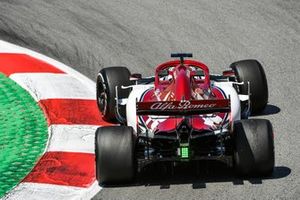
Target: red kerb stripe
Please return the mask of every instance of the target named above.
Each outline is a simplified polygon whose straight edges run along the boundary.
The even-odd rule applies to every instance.
[[[97,125],[103,125],[101,126],[113,125],[103,120],[97,107],[96,100],[71,99],[47,99],[39,101],[40,106],[44,111],[47,117],[48,123],[49,125],[54,124],[76,124]]]
[[[5,75],[9,76],[14,73],[64,73],[64,72],[45,62],[32,57],[24,54],[3,53],[0,53],[0,72],[4,73]]]
[[[46,152],[39,161],[36,165],[32,171],[23,181],[24,182],[44,183],[51,184],[70,186],[81,187],[89,187],[94,183],[95,179],[95,159],[94,154],[86,153],[60,152]]]

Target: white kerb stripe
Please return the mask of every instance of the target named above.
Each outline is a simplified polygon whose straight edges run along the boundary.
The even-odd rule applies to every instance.
[[[28,182],[21,183],[16,187],[8,194],[1,199],[2,200],[10,199],[11,200],[51,200],[49,199],[56,200],[62,200],[69,199],[67,200],[76,199],[83,199],[83,200],[87,199],[91,199],[95,194],[101,190],[101,187],[99,186],[97,181],[95,181],[91,187],[87,188],[83,188],[68,186],[64,186],[48,184],[32,183],[26,183]]]
[[[87,88],[79,81],[74,77],[67,74],[43,73],[18,73],[10,75],[11,80],[12,79],[31,94],[37,101],[44,99],[51,99],[55,98],[66,99],[95,99],[96,97],[95,90],[91,90]]]
[[[93,81],[77,71],[68,66],[67,66],[62,63],[51,58],[31,50],[15,45],[11,43],[5,42],[7,41],[0,40],[0,53],[17,53],[26,54],[36,58],[42,60],[47,63],[54,66],[63,71],[75,77],[84,85],[92,90],[95,90],[95,84]]]
[[[47,151],[56,151],[71,152],[94,153],[94,148],[95,132],[98,127],[99,126],[83,125],[51,125],[49,128],[49,133],[51,133],[51,139],[49,142],[48,146]]]

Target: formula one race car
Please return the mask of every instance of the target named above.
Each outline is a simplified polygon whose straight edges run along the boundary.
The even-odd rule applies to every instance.
[[[184,53],[170,55],[179,59],[166,62],[156,67],[155,76],[142,78],[141,74],[131,74],[126,67],[111,67],[102,69],[99,73],[97,79],[97,102],[104,119],[111,122],[118,122],[120,126],[101,127],[97,129],[95,138],[96,176],[100,184],[115,184],[132,180],[137,170],[152,162],[182,162],[212,159],[230,162],[241,176],[266,176],[272,173],[274,166],[274,146],[272,124],[266,119],[246,119],[253,113],[262,112],[268,101],[268,88],[265,74],[262,66],[257,60],[244,60],[236,62],[230,65],[231,69],[223,72],[222,75],[210,75],[208,67],[199,61],[185,59],[185,57],[192,57],[192,54]]]

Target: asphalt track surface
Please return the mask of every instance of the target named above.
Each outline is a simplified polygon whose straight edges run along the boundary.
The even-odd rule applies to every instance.
[[[91,78],[95,79],[97,71],[104,66],[121,65],[128,66],[132,72],[140,72],[146,75],[152,75],[155,65],[168,59],[171,52],[193,52],[195,59],[200,59],[209,66],[212,72],[217,73],[226,68],[231,63],[237,60],[248,58],[258,59],[264,66],[267,76],[270,91],[269,104],[263,114],[255,117],[269,119],[273,124],[275,132],[276,167],[272,177],[257,179],[240,179],[235,176],[232,170],[218,164],[203,163],[197,176],[189,166],[180,166],[176,168],[174,177],[156,168],[149,170],[137,180],[135,184],[118,187],[109,187],[102,189],[95,199],[300,199],[300,193],[300,125],[299,121],[300,75],[300,0],[260,0],[246,1],[230,0],[226,1],[192,0],[188,1],[178,0],[167,1],[159,0],[144,1],[140,0],[122,1],[86,0],[59,0],[53,1],[31,0],[26,1],[10,0],[0,0],[0,38],[35,50],[65,63]]]

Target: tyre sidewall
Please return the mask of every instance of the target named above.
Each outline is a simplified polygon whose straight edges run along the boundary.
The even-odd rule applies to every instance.
[[[234,143],[235,147],[234,156],[235,166],[238,173],[242,175],[268,175],[273,172],[274,164],[274,150],[273,131],[271,123],[267,120],[261,119],[253,119],[249,120],[240,120],[235,123],[235,132]]]
[[[263,111],[268,102],[268,88],[266,76],[263,68],[261,64],[256,60],[244,60],[233,63],[232,63],[230,67],[234,70],[238,82],[244,82],[244,84],[239,86],[239,93],[247,95],[248,93],[248,82],[250,82],[250,93],[251,109],[252,113],[259,113]]]
[[[135,172],[135,136],[132,127],[120,126],[116,126],[114,127],[101,127],[97,129],[96,134],[95,144],[96,146],[95,150],[96,156],[96,171],[97,179],[100,184],[116,184],[124,182],[129,182],[134,178]]]
[[[106,112],[102,113],[103,117],[106,121],[113,122],[117,122],[116,111],[116,101],[115,99],[116,95],[116,91],[115,87],[118,86],[118,94],[119,98],[128,98],[129,94],[129,89],[121,89],[121,86],[126,86],[131,85],[130,78],[130,71],[125,67],[109,67],[103,69],[99,72],[97,84],[104,84],[105,86],[105,93],[107,98],[106,101],[106,106],[105,111]],[[123,116],[126,113],[122,110],[126,110],[124,108],[120,108],[122,111]],[[97,100],[99,97],[99,91],[97,91]],[[99,86],[96,87],[99,88]]]

